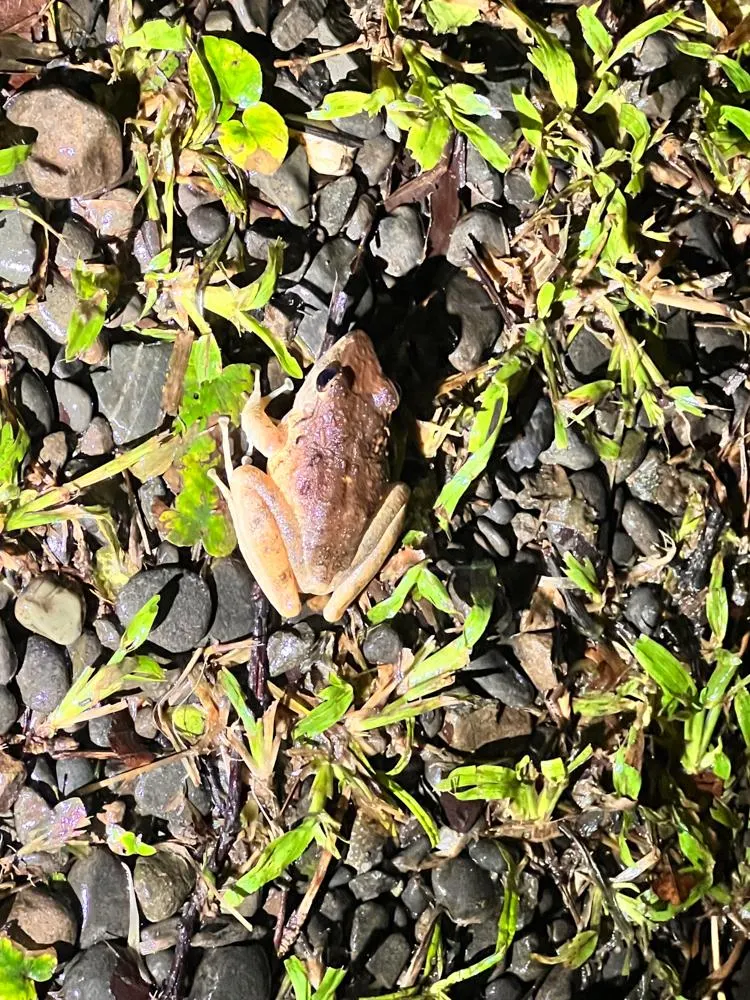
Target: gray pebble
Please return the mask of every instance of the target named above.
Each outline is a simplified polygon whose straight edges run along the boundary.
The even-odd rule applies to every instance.
[[[420,876],[416,875],[410,878],[407,883],[401,896],[401,900],[406,907],[413,920],[416,920],[428,907],[430,900],[428,893],[422,881]]]
[[[18,657],[4,621],[0,618],[0,685],[4,685],[10,682],[15,675],[18,663]]]
[[[56,431],[44,437],[39,454],[39,461],[50,469],[55,474],[64,466],[68,459],[69,451],[66,434],[64,431]]]
[[[44,573],[32,579],[19,595],[15,607],[15,615],[18,622],[31,631],[61,645],[68,646],[82,634],[85,610],[83,598],[76,585],[72,581],[52,573]]]
[[[552,442],[554,435],[554,427],[552,409],[548,400],[543,396],[537,403],[523,431],[512,441],[507,450],[506,457],[508,464],[515,473],[534,467],[541,454]]]
[[[188,229],[195,240],[200,244],[207,246],[222,238],[226,232],[228,222],[226,214],[220,207],[213,205],[195,207],[188,216],[187,221]]]
[[[84,951],[79,952],[66,967],[61,996],[63,1000],[116,1000],[110,985],[111,980],[119,960],[116,952],[103,941]]]
[[[81,454],[91,457],[97,457],[110,454],[114,449],[114,441],[111,426],[104,416],[96,416],[84,430],[79,441],[78,449]]]
[[[449,315],[456,317],[460,326],[459,343],[449,356],[450,364],[459,371],[469,371],[478,366],[495,343],[500,331],[500,315],[480,283],[471,279],[462,271],[451,277],[446,289],[446,309]]]
[[[77,260],[90,261],[96,256],[96,243],[94,237],[88,228],[81,222],[74,218],[68,218],[63,226],[55,257],[55,262],[58,267],[72,270]]]
[[[14,324],[7,333],[6,342],[9,349],[26,360],[30,366],[45,375],[50,373],[50,356],[47,341],[41,329],[28,317]]]
[[[314,660],[317,643],[316,637],[310,626],[302,622],[292,628],[278,629],[269,638],[267,644],[267,653],[270,677],[277,677],[293,669],[297,669],[306,674],[310,669]]]
[[[357,183],[355,178],[351,176],[343,176],[337,178],[324,186],[318,196],[318,215],[320,224],[329,236],[334,236],[342,230],[346,222],[357,194]]]
[[[114,345],[111,350],[109,370],[92,372],[92,381],[98,396],[99,408],[108,419],[117,445],[123,445],[143,437],[157,430],[165,417],[160,402],[172,348],[170,343],[123,343]]]
[[[358,244],[367,237],[372,227],[376,212],[375,202],[369,194],[362,194],[358,200],[351,218],[344,233],[349,239]]]
[[[365,140],[374,138],[382,133],[384,126],[384,117],[382,113],[371,115],[365,110],[356,114],[334,120],[334,123],[339,130],[345,133]]]
[[[89,394],[74,382],[57,379],[54,384],[54,388],[59,410],[60,422],[69,426],[72,431],[79,434],[86,430],[91,422],[93,411],[93,404]]]
[[[378,665],[389,663],[397,663],[403,648],[403,642],[396,630],[388,621],[368,628],[362,644],[362,654],[369,663]]]
[[[495,523],[504,526],[510,524],[516,512],[514,505],[506,499],[500,498],[493,503],[491,507],[484,512],[484,516]]]
[[[152,530],[157,530],[157,522],[153,510],[153,505],[155,500],[163,500],[167,497],[168,492],[163,480],[159,476],[148,480],[142,484],[138,491],[138,496],[144,518],[148,527]]]
[[[309,165],[305,151],[301,145],[297,145],[290,153],[280,168],[271,175],[264,175],[249,171],[248,177],[250,181],[259,191],[263,199],[278,207],[292,224],[304,228],[310,224]]]
[[[198,964],[190,994],[190,1000],[207,1000],[212,997],[223,1000],[271,1000],[271,977],[267,958],[262,948],[257,945],[239,944],[208,950]]]
[[[60,703],[67,692],[70,684],[68,667],[63,650],[48,639],[38,635],[31,635],[28,640],[24,658],[16,679],[24,704],[33,710],[47,715]]]
[[[509,252],[509,242],[507,232],[501,218],[495,213],[483,208],[475,208],[463,215],[454,227],[446,256],[448,261],[459,268],[472,264],[472,254],[477,254],[475,243],[494,256],[505,257]]]
[[[53,422],[53,406],[52,401],[45,385],[37,376],[30,371],[24,371],[21,375],[19,393],[20,408],[25,427],[32,438],[38,437],[50,432]]]
[[[484,838],[469,844],[468,853],[473,862],[488,872],[501,875],[507,871],[507,864],[500,850],[496,841]]]
[[[494,980],[486,988],[483,995],[485,1000],[521,1000],[527,991],[525,986],[512,974],[505,974]]]
[[[76,358],[67,361],[65,354],[65,348],[61,346],[56,356],[52,368],[52,372],[58,379],[67,379],[74,378],[84,370],[84,363],[80,360]]]
[[[553,443],[539,455],[539,459],[542,464],[557,465],[575,471],[588,469],[595,465],[598,459],[595,451],[581,437],[573,428],[567,427],[567,434],[568,440],[565,447],[559,448]]]
[[[350,938],[351,962],[357,961],[364,953],[374,935],[388,927],[390,923],[388,912],[384,906],[375,902],[370,901],[359,904],[353,915]]]
[[[354,876],[349,883],[349,889],[356,899],[360,901],[365,901],[377,898],[380,895],[391,892],[398,884],[397,879],[377,869]]]
[[[357,154],[356,163],[371,186],[376,187],[385,177],[392,163],[396,144],[384,134],[379,134],[371,138],[366,139],[363,145]]]
[[[89,738],[92,744],[105,749],[111,747],[110,738],[113,721],[112,715],[107,715],[92,719],[88,723]]]
[[[532,188],[526,171],[521,168],[513,168],[504,175],[504,182],[503,189],[504,197],[508,204],[516,208],[523,215],[530,214],[536,208],[536,197]]]
[[[133,881],[137,898],[144,917],[152,923],[166,919],[176,913],[187,898],[195,884],[195,877],[187,862],[174,853],[165,850],[151,856],[137,858],[134,869]]]
[[[253,579],[243,559],[229,557],[212,562],[211,573],[216,593],[216,610],[209,634],[213,642],[226,643],[255,634],[259,626],[260,609]]]
[[[534,982],[544,974],[547,967],[537,961],[531,956],[535,953],[539,953],[544,950],[539,936],[536,932],[531,932],[515,940],[512,947],[509,971],[524,983]]]
[[[68,880],[80,903],[83,919],[80,937],[80,945],[84,950],[104,941],[127,937],[129,925],[129,896],[128,881],[123,865],[105,847],[95,847],[87,856],[75,862],[70,872]]]
[[[477,526],[481,535],[488,543],[494,551],[501,559],[505,559],[509,557],[511,553],[511,547],[510,543],[492,522],[485,518],[479,518],[477,522]]]
[[[71,318],[78,305],[77,296],[71,283],[65,280],[56,270],[52,275],[52,282],[44,289],[44,299],[38,303],[35,318],[38,323],[49,336],[56,342],[62,344],[66,343],[68,327]]]
[[[33,235],[33,219],[17,210],[0,211],[0,278],[15,286],[25,286],[32,276],[37,253],[36,244]]]
[[[319,909],[320,914],[332,923],[342,923],[352,904],[352,896],[348,889],[344,887],[340,887],[328,890],[323,896],[320,902]]]
[[[380,987],[388,990],[393,988],[410,957],[411,949],[409,943],[402,934],[395,933],[389,935],[383,942],[368,961],[366,967]]]
[[[611,552],[613,561],[616,565],[623,567],[629,565],[634,557],[635,553],[635,547],[633,542],[629,535],[622,531],[618,531],[614,533]]]
[[[590,329],[584,327],[574,338],[568,348],[568,359],[577,373],[583,376],[589,376],[608,363],[611,351]]]
[[[596,520],[600,522],[606,519],[608,511],[608,495],[607,490],[600,476],[593,472],[586,470],[573,473],[568,479],[574,488],[576,495],[584,499],[593,512]]]
[[[660,529],[656,521],[648,511],[640,504],[633,500],[628,500],[624,506],[622,514],[622,526],[634,543],[639,552],[647,556],[657,555],[661,550],[662,545]]]
[[[136,779],[133,791],[137,812],[141,815],[167,819],[181,812],[185,805],[187,785],[187,777],[182,761],[175,761],[139,775]]]
[[[405,205],[394,209],[392,213],[384,217],[378,227],[373,252],[378,257],[385,262],[385,271],[394,277],[403,277],[420,264],[425,259],[425,239],[420,216],[413,206]]]
[[[78,789],[93,781],[95,772],[91,761],[85,758],[68,758],[55,761],[57,784],[60,793],[63,798],[70,796]]]
[[[432,886],[436,901],[445,908],[453,921],[458,924],[471,924],[480,922],[497,909],[502,898],[502,888],[492,880],[489,874],[467,857],[460,856],[448,860],[432,871]]]
[[[312,34],[325,9],[325,0],[290,0],[280,11],[275,18],[270,32],[271,40],[276,47],[282,51],[288,51],[295,48]]]
[[[0,736],[8,733],[15,724],[19,716],[19,707],[16,699],[13,693],[5,685],[0,685]],[[0,776],[0,799],[2,796],[2,776]]]
[[[626,619],[636,627],[639,632],[651,635],[658,624],[661,617],[662,606],[657,591],[646,583],[635,587],[629,595],[625,604],[624,612]]]
[[[177,568],[163,568],[141,571],[131,578],[119,594],[115,609],[120,622],[126,626],[145,603],[156,594],[161,594],[157,624],[150,634],[149,641],[172,653],[192,651],[200,644],[207,632],[213,610],[210,593],[206,584],[197,574]]]

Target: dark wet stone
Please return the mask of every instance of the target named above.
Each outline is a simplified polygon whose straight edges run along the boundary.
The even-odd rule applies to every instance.
[[[50,356],[48,343],[41,329],[28,317],[12,325],[6,336],[7,346],[17,355],[25,359],[31,367],[37,370],[43,375],[48,375],[50,371]]]
[[[68,646],[68,652],[71,662],[74,679],[78,676],[82,670],[95,665],[102,654],[102,646],[96,634],[90,630],[84,630],[79,638]]]
[[[30,217],[16,210],[0,211],[0,278],[14,286],[26,285],[32,276],[37,253],[36,244],[32,232],[34,223]]]
[[[631,591],[625,604],[624,612],[625,616],[640,632],[650,635],[659,623],[662,607],[658,592],[651,586],[645,584],[636,587]]]
[[[190,994],[190,1000],[208,1000],[213,997],[223,1000],[271,1000],[271,976],[267,958],[262,948],[256,945],[241,944],[218,948],[206,952],[198,964]]]
[[[110,738],[113,722],[111,714],[93,719],[88,722],[89,739],[94,745],[105,749],[111,746]]]
[[[377,898],[380,895],[391,892],[398,884],[398,880],[385,872],[374,870],[355,876],[348,884],[349,889],[356,899],[360,901],[365,901]]]
[[[15,696],[11,690],[4,685],[0,685],[0,735],[4,735],[10,731],[16,722],[20,714],[18,703]],[[0,776],[0,798],[2,794],[1,788],[2,780]]]
[[[371,249],[375,256],[384,261],[386,273],[394,277],[404,277],[425,259],[425,239],[420,214],[413,206],[404,205],[396,208],[381,220]]]
[[[355,910],[352,921],[350,940],[351,959],[353,963],[362,956],[375,935],[389,927],[390,923],[388,912],[383,905],[372,901],[368,901],[360,904]]]
[[[157,523],[153,508],[154,502],[158,500],[164,500],[168,496],[168,492],[163,480],[159,476],[148,480],[142,484],[138,491],[138,496],[143,513],[144,518],[149,528],[156,531]]]
[[[645,555],[653,555],[661,551],[662,541],[659,526],[655,519],[642,505],[633,500],[628,500],[625,504],[622,514],[622,526],[634,543],[639,552]]]
[[[19,391],[19,406],[24,425],[32,438],[40,437],[50,432],[53,422],[53,406],[51,398],[45,385],[37,376],[30,371],[21,372]]]
[[[77,260],[90,261],[96,256],[96,243],[93,235],[85,224],[74,218],[68,218],[62,228],[61,235],[55,256],[55,262],[58,267],[72,270]]]
[[[573,367],[580,375],[589,376],[608,363],[610,356],[610,350],[592,331],[584,327],[575,337],[568,347],[568,358]]]
[[[172,653],[191,651],[201,643],[207,632],[213,611],[211,597],[208,586],[197,574],[175,567],[165,567],[157,569],[141,571],[128,582],[119,594],[115,608],[117,616],[123,625],[127,626],[139,609],[154,595],[160,594],[160,605],[155,627],[150,634],[149,641]]]
[[[503,190],[504,196],[508,204],[514,207],[523,214],[527,214],[534,210],[536,203],[536,198],[525,169],[519,168],[514,168],[505,173]]]
[[[303,146],[297,145],[290,153],[279,169],[273,175],[264,175],[253,172],[248,173],[249,180],[259,191],[262,198],[269,203],[278,207],[294,226],[307,227],[310,223],[309,163]]]
[[[18,663],[17,653],[8,633],[5,622],[0,619],[0,685],[5,685],[13,678],[16,672]]]
[[[464,267],[471,264],[473,255],[482,252],[477,250],[477,246],[485,249],[493,256],[505,257],[509,252],[509,242],[507,232],[500,216],[490,209],[480,207],[471,210],[461,217],[452,232],[446,257],[448,261],[458,267]]]
[[[635,553],[635,547],[633,541],[628,534],[622,531],[618,531],[613,534],[611,553],[613,561],[616,565],[623,567],[628,566],[634,557]]]
[[[469,371],[478,366],[495,343],[500,331],[500,316],[480,282],[471,279],[463,272],[459,272],[449,282],[446,289],[446,309],[448,314],[457,318],[460,330],[459,343],[449,356],[450,364],[459,371]]]
[[[320,224],[329,236],[333,236],[339,233],[345,225],[350,213],[357,194],[357,183],[355,178],[351,176],[342,176],[326,184],[318,194],[318,215]]]
[[[535,953],[540,953],[544,951],[540,937],[536,932],[531,932],[515,940],[512,946],[509,970],[524,983],[532,983],[544,975],[547,967],[537,961],[531,956]]]
[[[474,189],[482,200],[493,202],[500,202],[503,194],[503,181],[502,174],[489,164],[471,144],[467,144],[466,157],[466,170],[467,184]],[[504,116],[497,118],[487,115],[478,119],[476,123],[481,129],[503,147],[511,139],[515,130],[508,117]]]
[[[519,436],[512,441],[506,453],[506,460],[513,471],[518,472],[531,468],[535,465],[541,454],[552,442],[554,435],[553,413],[549,402],[544,396],[537,403],[526,426]]]
[[[385,134],[377,134],[371,137],[366,138],[361,149],[357,152],[356,163],[370,185],[376,187],[385,177],[392,164],[396,147],[394,142]]]
[[[573,993],[573,973],[563,966],[553,966],[540,986],[536,994],[536,1000],[571,1000]]]
[[[83,388],[71,381],[57,379],[54,384],[54,389],[57,402],[60,422],[70,427],[73,432],[79,434],[83,433],[91,423],[93,412],[93,403],[90,395]]]
[[[199,244],[207,246],[222,238],[226,231],[228,223],[226,213],[219,207],[215,205],[205,205],[194,208],[187,217],[187,226],[192,236]]]
[[[282,51],[288,51],[298,46],[313,32],[325,9],[325,0],[292,0],[284,6],[276,17],[271,28],[271,39],[274,45]]]
[[[141,815],[167,819],[181,812],[185,805],[188,779],[183,764],[178,760],[139,775],[136,779],[133,791],[137,812]]]
[[[69,882],[80,903],[83,919],[80,937],[80,946],[85,949],[107,940],[127,937],[129,924],[129,900],[128,881],[122,864],[105,847],[95,847],[88,856],[75,862],[69,874]]]
[[[502,897],[502,890],[491,878],[489,874],[467,857],[460,856],[446,861],[432,872],[432,886],[436,901],[445,908],[453,921],[459,924],[479,923],[498,907]]]
[[[674,516],[681,516],[686,506],[690,483],[689,479],[676,468],[667,463],[665,455],[658,448],[651,448],[642,462],[627,478],[627,484],[631,493],[636,499],[654,504]]]
[[[58,788],[63,798],[70,796],[78,789],[88,784],[94,780],[94,769],[90,760],[83,758],[58,759],[55,763]]]
[[[161,406],[161,397],[172,348],[169,343],[123,343],[114,345],[111,350],[109,370],[92,372],[92,380],[99,400],[99,408],[108,419],[117,445],[122,445],[143,437],[158,429],[164,418]]]
[[[362,654],[369,663],[377,665],[398,662],[403,646],[401,638],[395,628],[386,622],[368,628],[362,643]]]
[[[591,446],[587,444],[575,430],[569,427],[567,431],[568,442],[564,447],[559,448],[553,443],[539,455],[539,459],[542,464],[558,465],[574,471],[589,469],[597,462],[597,455]]]
[[[469,856],[474,863],[488,872],[503,875],[507,870],[507,864],[496,841],[489,839],[481,839],[471,843],[468,848]]]
[[[31,635],[28,640],[24,659],[16,678],[19,689],[25,705],[35,711],[47,714],[57,707],[67,692],[70,684],[68,667],[63,650],[48,639],[38,635]]]
[[[516,512],[515,506],[508,500],[501,498],[496,501],[484,512],[484,516],[495,523],[503,526],[510,524]]]
[[[386,938],[366,964],[367,969],[373,977],[378,985],[384,989],[391,989],[395,986],[399,976],[408,962],[411,951],[410,945],[403,935],[394,932]]]
[[[190,894],[195,883],[195,876],[187,862],[174,853],[164,850],[147,857],[138,857],[135,864],[133,878],[136,895],[144,917],[151,922],[156,922],[166,919],[176,913]]]
[[[660,31],[651,35],[635,47],[633,54],[633,71],[636,76],[647,76],[668,65],[675,56],[676,52],[670,35],[665,31]]]
[[[328,889],[322,898],[319,907],[320,914],[332,923],[339,923],[343,921],[353,902],[351,894],[347,888],[343,887]]]
[[[255,634],[259,626],[260,611],[253,579],[244,561],[238,558],[216,559],[210,567],[216,594],[216,611],[209,635],[213,642],[222,643],[229,642]]]
[[[527,988],[516,977],[511,974],[504,974],[489,984],[486,988],[483,995],[484,1000],[520,1000],[526,994]]]
[[[111,426],[104,416],[96,416],[84,430],[81,436],[78,447],[81,454],[91,457],[96,457],[110,454],[114,448],[114,441]]]
[[[123,173],[122,144],[120,126],[108,112],[63,87],[50,86],[22,91],[8,107],[7,116],[15,124],[36,129],[38,134],[30,157],[25,163],[28,179],[35,191],[44,198],[61,199],[82,196],[113,187]]]
[[[267,652],[270,677],[276,677],[295,669],[307,674],[314,662],[317,639],[310,626],[302,622],[292,628],[279,629],[270,636],[267,643]]]
[[[110,983],[118,961],[117,953],[110,947],[102,942],[76,955],[66,968],[61,1000],[115,1000],[115,996],[110,987]]]
[[[489,520],[481,517],[477,522],[478,532],[474,535],[481,544],[480,539],[484,539],[491,549],[499,558],[504,559],[508,558],[511,553],[511,543],[495,525]]]
[[[14,927],[15,932],[19,931],[35,944],[43,948],[57,944],[75,945],[78,933],[78,927],[72,908],[61,892],[54,892],[41,886],[27,886],[13,897],[13,904],[7,922]]]
[[[420,876],[412,876],[407,883],[402,894],[401,899],[414,920],[429,906],[430,898]]]
[[[585,470],[573,473],[569,478],[577,496],[586,501],[594,514],[596,520],[600,522],[606,519],[608,511],[608,495],[607,490],[600,476],[593,472]]]
[[[66,344],[69,322],[78,304],[77,296],[71,283],[67,281],[55,270],[52,274],[52,280],[44,290],[44,297],[37,305],[37,311],[34,318],[46,333],[56,342],[60,344]]]

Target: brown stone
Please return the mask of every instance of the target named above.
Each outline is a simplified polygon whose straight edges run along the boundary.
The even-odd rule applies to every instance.
[[[91,199],[77,199],[71,206],[73,212],[81,217],[99,233],[101,237],[124,239],[129,236],[133,228],[137,196],[135,192],[127,188],[116,188],[102,197]]]
[[[8,920],[8,924],[15,924],[14,932],[19,931],[37,945],[47,946],[62,942],[72,945],[76,942],[78,927],[71,908],[63,898],[42,887],[31,886],[24,889],[15,896]]]
[[[8,119],[15,124],[36,129],[37,135],[31,155],[24,164],[30,185],[40,196],[53,199],[65,199],[95,194],[113,187],[123,174],[122,141],[120,127],[114,117],[104,110],[63,87],[50,86],[19,94],[7,110]]]
[[[9,812],[18,796],[24,784],[26,773],[23,764],[4,752],[0,751],[0,814],[4,814]]]

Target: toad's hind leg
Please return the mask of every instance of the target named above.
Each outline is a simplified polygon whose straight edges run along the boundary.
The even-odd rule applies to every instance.
[[[339,620],[348,606],[364,589],[379,571],[392,548],[396,543],[403,529],[410,490],[405,484],[397,483],[390,487],[381,506],[374,516],[361,542],[351,566],[342,579],[338,581],[323,611],[326,621],[334,622]]]
[[[294,618],[302,611],[297,582],[289,559],[288,544],[295,544],[293,518],[283,497],[274,483],[264,472],[250,465],[243,465],[232,472],[229,501],[240,551],[252,574],[273,607],[285,618]]]

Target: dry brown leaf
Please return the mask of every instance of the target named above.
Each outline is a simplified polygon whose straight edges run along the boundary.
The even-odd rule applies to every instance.
[[[0,4],[0,32],[10,32],[23,35],[29,33],[32,26],[40,17],[42,12],[47,6],[47,0],[3,0]]]

